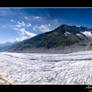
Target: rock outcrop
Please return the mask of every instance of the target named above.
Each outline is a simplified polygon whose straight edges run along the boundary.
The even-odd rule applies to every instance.
[[[0,75],[0,85],[12,85],[12,82],[6,78],[4,76]]]

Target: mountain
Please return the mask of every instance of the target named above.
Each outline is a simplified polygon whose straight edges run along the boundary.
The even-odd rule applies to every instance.
[[[70,52],[74,50],[75,51],[82,50],[86,48],[87,48],[87,47],[91,41],[92,37],[92,29],[87,28],[89,27],[84,27],[80,26],[80,27],[75,26],[71,26],[64,24],[62,25],[61,25],[55,29],[49,32],[48,32],[41,34],[38,35],[32,38],[25,40],[14,45],[10,48],[9,47],[8,51],[23,52],[61,52],[65,51],[66,52]]]
[[[6,42],[7,43],[0,44],[0,52],[4,51],[11,47],[14,43]]]

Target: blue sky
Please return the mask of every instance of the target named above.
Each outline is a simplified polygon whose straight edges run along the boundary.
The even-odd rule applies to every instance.
[[[92,28],[92,8],[0,8],[0,43],[8,42],[21,41],[25,39],[27,39],[37,35],[38,34],[50,31],[54,29],[60,25],[63,24],[73,25],[82,26],[86,26],[90,28]]]

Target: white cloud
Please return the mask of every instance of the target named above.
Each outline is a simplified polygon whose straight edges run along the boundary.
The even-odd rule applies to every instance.
[[[27,29],[24,28],[20,29],[20,31],[22,35],[26,35],[30,37],[32,37],[36,35],[36,34],[26,31],[26,30]]]
[[[40,28],[36,25],[36,26],[33,27],[33,30],[36,31],[36,29]]]
[[[33,25],[30,23],[25,23],[23,20],[21,23],[19,20],[15,26],[19,28],[26,27],[31,27]]]
[[[14,20],[12,19],[9,21],[14,22]]]
[[[26,16],[24,16],[24,19],[28,20],[29,18]]]
[[[39,25],[39,30],[43,32],[47,32],[51,30],[49,29],[48,25],[41,25],[40,27]]]
[[[38,30],[42,32],[46,32],[50,31],[49,25],[50,26],[52,25],[48,24],[50,25],[46,24],[44,25],[37,26],[37,25],[33,27],[33,30],[36,31]]]
[[[14,40],[7,40],[5,41],[0,41],[0,44],[4,44],[8,42],[11,43],[17,42]]]
[[[35,16],[32,18],[36,19],[40,19],[40,16]]]
[[[23,22],[25,21],[19,22],[20,21],[16,22],[19,23],[17,24],[22,26],[20,27],[27,25]]]
[[[39,25],[41,26],[35,25],[33,28],[33,30],[36,31],[45,32],[52,31],[53,30],[61,24],[58,19],[53,19],[53,20],[48,22],[48,25],[47,23],[45,24]]]
[[[21,33],[18,33],[22,35],[21,36],[20,38],[16,38],[16,41],[21,41],[32,37],[36,36],[36,34],[31,32],[29,32],[24,28],[15,28],[13,29],[17,31]]]
[[[20,29],[15,27],[14,26],[13,30],[17,30],[18,31]]]
[[[36,34],[28,31],[27,32],[26,27],[31,27],[32,26],[31,23],[26,23],[23,21],[19,22],[21,21],[17,21],[17,23],[14,27],[13,25],[13,30],[14,30],[18,31],[16,32],[22,37],[16,38],[16,41],[21,41],[32,37],[36,36]]]
[[[22,41],[28,38],[24,36],[20,37],[22,38],[16,38],[16,41]]]
[[[29,16],[24,16],[24,19],[28,20],[32,20],[33,19],[37,20],[41,18],[40,16],[33,16],[27,17]]]
[[[18,20],[17,25],[14,26],[21,28],[19,27],[24,27],[25,25],[24,21],[20,22]]]
[[[81,25],[76,25],[77,27],[81,27]]]
[[[16,25],[16,27],[23,27],[20,25]]]
[[[48,24],[49,28],[51,25],[52,24]]]
[[[31,27],[32,25],[33,24],[29,23],[25,25],[28,27]]]

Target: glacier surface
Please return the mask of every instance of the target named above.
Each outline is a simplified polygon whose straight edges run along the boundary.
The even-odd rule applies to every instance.
[[[51,84],[53,85],[58,84],[65,85],[67,84],[72,85],[70,84],[76,85],[91,84],[92,86],[92,51],[81,51],[83,52],[79,52],[67,54],[56,54],[34,53],[15,53],[1,52],[0,55],[0,74],[5,76],[9,79],[13,81],[14,84],[33,84],[31,85],[44,84],[42,85]]]

